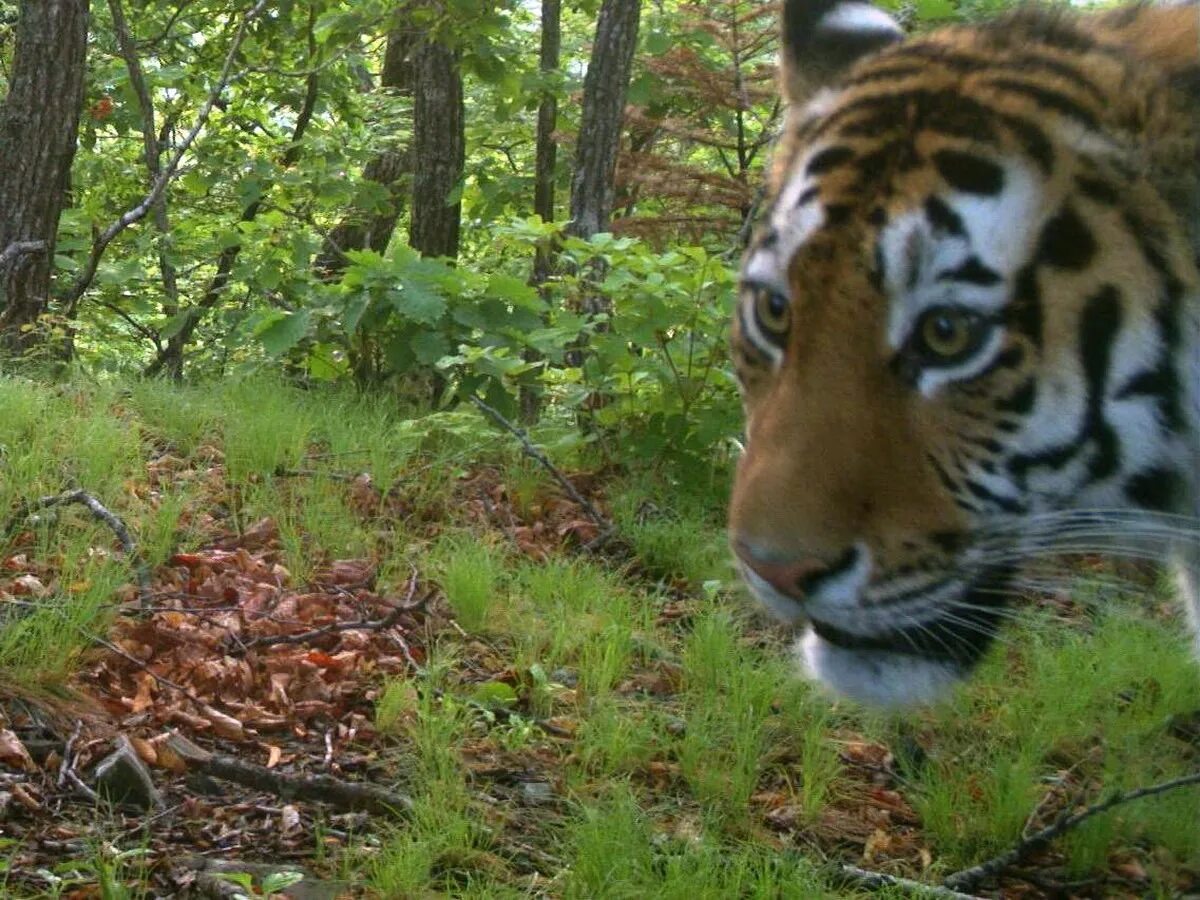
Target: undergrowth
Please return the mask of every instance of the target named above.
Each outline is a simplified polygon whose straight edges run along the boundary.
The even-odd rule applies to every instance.
[[[1131,584],[1121,597],[1078,589],[1076,612],[1036,602],[1020,616],[973,682],[937,708],[889,717],[830,700],[798,678],[783,634],[753,617],[736,584],[721,532],[723,471],[685,475],[649,467],[608,473],[599,493],[620,529],[620,548],[592,555],[545,540],[546,559],[520,551],[512,529],[535,521],[557,491],[550,479],[470,410],[415,419],[386,403],[337,392],[303,392],[260,380],[181,389],[153,383],[44,385],[0,379],[0,516],[15,515],[26,500],[81,486],[130,523],[151,565],[204,542],[216,526],[247,529],[266,516],[277,522],[285,568],[301,583],[334,559],[367,557],[399,593],[414,570],[438,587],[451,619],[416,675],[380,684],[375,706],[383,758],[415,804],[410,822],[341,842],[320,864],[379,896],[723,897],[846,896],[849,889],[830,880],[826,857],[929,880],[997,853],[1066,808],[1198,769],[1200,754],[1171,725],[1200,708],[1200,678],[1186,651],[1183,630],[1154,591]],[[65,690],[132,580],[110,533],[78,507],[41,513],[24,545],[0,535],[0,558],[37,560],[40,589],[1,596],[0,668],[17,688]],[[1115,865],[1141,867],[1146,888],[1171,892],[1200,871],[1200,790],[1147,799],[1096,818],[1057,843],[1045,863],[1064,879],[1100,878]],[[505,505],[505,515],[480,515],[465,487],[481,477]],[[567,472],[602,469],[584,445],[555,457]],[[156,463],[169,455],[188,463],[169,479],[155,476]],[[94,859],[108,878],[138,869]],[[223,462],[223,483],[204,480],[212,461]],[[364,507],[362,482],[379,502]]]

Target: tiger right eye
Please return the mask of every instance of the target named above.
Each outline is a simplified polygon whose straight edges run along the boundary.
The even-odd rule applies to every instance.
[[[760,290],[757,294],[755,300],[755,315],[762,328],[776,335],[781,335],[787,332],[790,325],[790,314],[791,306],[789,298],[781,292],[773,290]]]

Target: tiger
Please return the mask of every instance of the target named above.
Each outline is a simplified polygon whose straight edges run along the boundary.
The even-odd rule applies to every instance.
[[[1170,562],[1194,630],[1200,624],[1200,7],[1140,5],[1093,12],[1025,6],[983,23],[953,24],[910,36],[887,11],[859,0],[784,0],[780,47],[781,88],[787,108],[767,175],[762,210],[741,261],[732,327],[732,358],[744,410],[744,438],[728,505],[728,535],[736,564],[756,601],[792,627],[804,671],[835,694],[882,707],[932,703],[969,676],[996,640],[1029,559],[1054,553],[1126,553]]]

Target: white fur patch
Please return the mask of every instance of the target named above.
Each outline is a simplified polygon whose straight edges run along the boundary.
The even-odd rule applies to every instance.
[[[891,33],[898,35],[904,34],[897,22],[886,13],[869,3],[861,2],[845,2],[837,5],[820,19],[817,26],[818,31]]]
[[[806,673],[824,684],[838,694],[875,706],[896,707],[926,704],[943,696],[964,676],[962,670],[947,663],[928,660],[905,654],[874,650],[850,650],[830,644],[809,629],[798,643],[798,648]]]

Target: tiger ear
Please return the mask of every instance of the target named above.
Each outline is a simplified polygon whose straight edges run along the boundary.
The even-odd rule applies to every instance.
[[[865,0],[785,0],[782,19],[781,62],[784,87],[788,101],[796,103],[804,100],[856,60],[902,39],[904,35],[902,28],[890,15]]]

